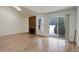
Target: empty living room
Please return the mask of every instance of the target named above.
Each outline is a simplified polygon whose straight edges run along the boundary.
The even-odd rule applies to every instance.
[[[77,6],[0,6],[0,52],[79,52],[79,35],[78,37],[79,33],[79,7]]]

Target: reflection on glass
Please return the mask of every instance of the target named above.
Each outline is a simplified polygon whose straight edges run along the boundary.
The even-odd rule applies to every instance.
[[[65,34],[65,30],[64,21],[64,17],[59,17],[58,20],[58,37],[61,38],[61,37],[64,38]]]

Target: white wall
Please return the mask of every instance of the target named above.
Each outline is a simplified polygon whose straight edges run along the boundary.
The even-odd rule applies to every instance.
[[[28,19],[23,17],[23,16],[18,13],[18,11],[10,7],[0,7],[0,37],[2,35],[6,35],[11,34],[24,32],[28,32],[27,28],[29,28],[27,26],[29,25],[27,23]]]
[[[79,7],[77,7],[77,33],[76,31],[77,38],[76,36],[77,40],[77,42],[76,40],[77,44],[77,47],[79,47]]]
[[[48,36],[49,32],[49,21],[50,17],[55,16],[67,16],[65,15],[70,14],[70,18],[69,23],[70,24],[69,27],[69,39],[70,41],[74,41],[74,35],[76,27],[76,8],[71,8],[73,9],[69,9],[56,12],[47,14],[43,16],[44,18],[43,17],[44,21],[44,22],[42,26],[45,27],[41,30],[43,30],[42,34],[43,32],[43,35]]]

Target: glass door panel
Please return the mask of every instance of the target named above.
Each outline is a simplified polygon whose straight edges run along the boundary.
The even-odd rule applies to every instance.
[[[65,36],[65,30],[64,21],[64,17],[58,17],[58,38],[64,38]]]
[[[57,17],[51,17],[49,23],[49,36],[57,37]]]

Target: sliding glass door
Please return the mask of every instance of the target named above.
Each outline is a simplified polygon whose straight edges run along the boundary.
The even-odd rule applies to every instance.
[[[64,21],[65,17],[61,16],[62,17],[54,17],[50,18],[49,25],[49,35],[54,36],[60,38],[64,38],[65,36],[65,28]]]

